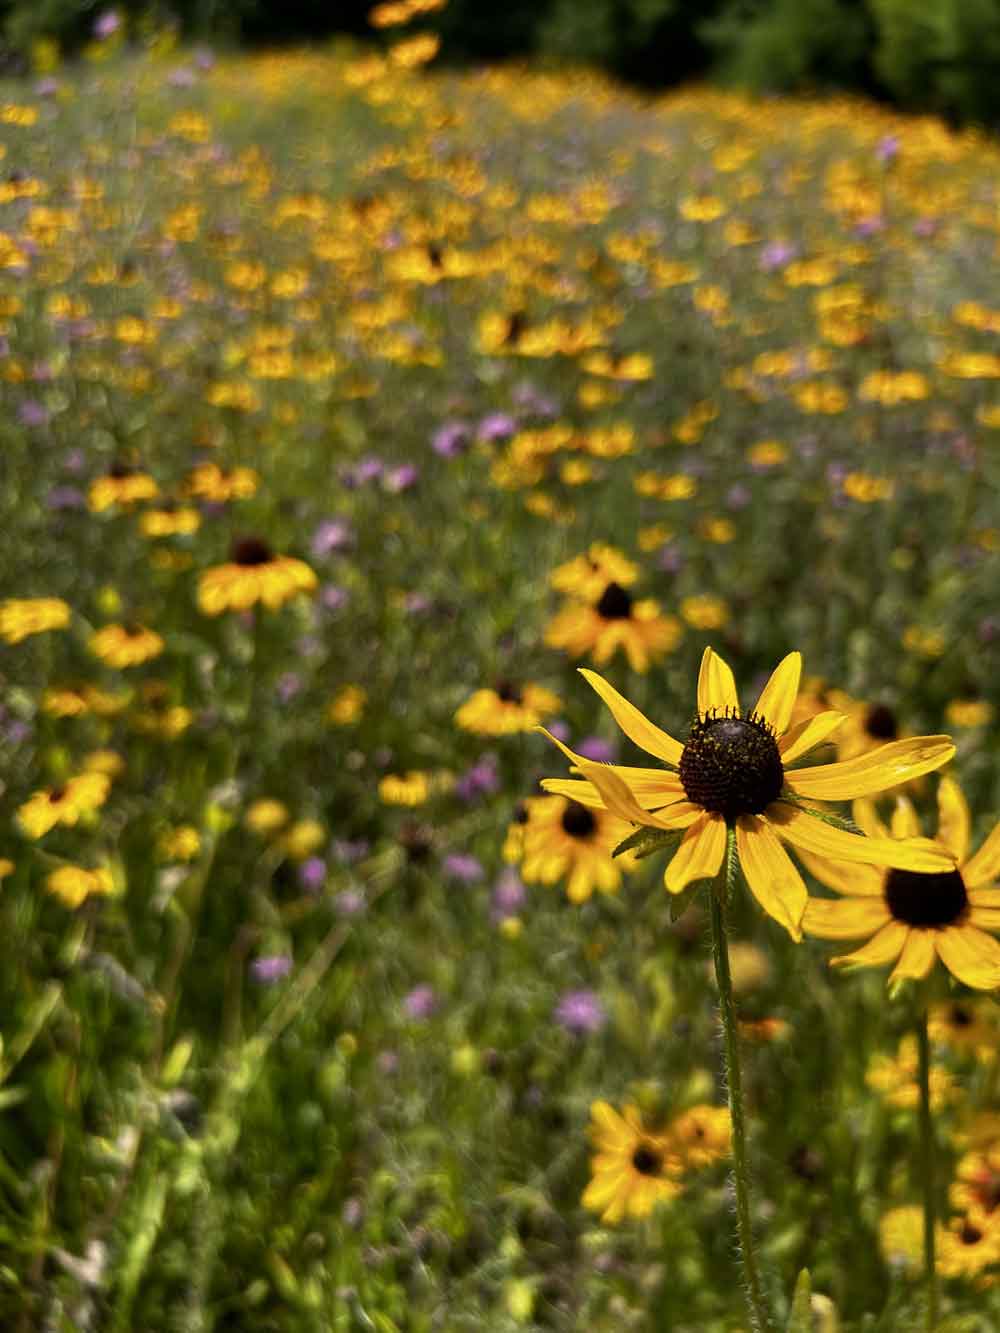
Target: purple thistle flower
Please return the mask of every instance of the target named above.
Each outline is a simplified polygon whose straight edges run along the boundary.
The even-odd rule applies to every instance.
[[[470,438],[469,428],[467,424],[462,422],[450,422],[440,426],[434,434],[431,441],[431,448],[438,455],[445,458],[452,458],[462,453],[468,446]]]
[[[476,431],[477,438],[489,442],[509,437],[517,432],[517,424],[515,420],[510,414],[499,412],[487,414],[480,422]]]
[[[459,799],[469,804],[473,803],[481,796],[492,794],[498,789],[500,782],[496,755],[491,752],[484,755],[456,781],[454,792]]]
[[[326,862],[321,858],[314,856],[306,859],[299,868],[299,879],[304,889],[314,893],[321,889],[325,881],[327,870]]]
[[[250,965],[251,977],[260,984],[272,984],[281,980],[288,976],[292,969],[293,963],[291,957],[284,955],[274,955],[257,958]]]
[[[512,868],[507,868],[499,876],[494,887],[491,903],[491,918],[496,923],[518,914],[527,901],[527,890],[517,871]]]
[[[482,879],[484,873],[482,865],[476,857],[465,853],[450,853],[444,857],[443,868],[446,874],[451,878],[463,884],[470,884],[475,883]]]
[[[414,1020],[423,1020],[431,1017],[438,1007],[438,1000],[431,986],[423,984],[416,987],[407,994],[403,1001],[403,1007],[407,1016]]]
[[[606,1022],[606,1013],[598,995],[590,989],[581,989],[568,992],[561,998],[554,1011],[555,1022],[575,1035],[591,1034],[600,1030]]]
[[[351,545],[353,541],[353,534],[350,524],[342,519],[333,518],[322,521],[312,536],[311,547],[312,553],[318,557],[342,550]]]
[[[576,750],[586,758],[599,763],[612,763],[616,757],[617,753],[616,747],[610,742],[599,736],[589,736],[579,743]]]
[[[122,21],[120,14],[114,10],[107,10],[98,17],[93,26],[93,34],[99,40],[105,40],[112,36],[120,29]]]
[[[419,479],[419,470],[414,464],[403,464],[389,470],[385,473],[384,482],[385,488],[391,493],[400,493],[413,487]]]

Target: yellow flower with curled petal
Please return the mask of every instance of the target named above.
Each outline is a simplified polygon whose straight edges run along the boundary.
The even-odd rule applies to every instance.
[[[110,868],[101,865],[93,870],[67,863],[50,872],[45,881],[46,890],[55,896],[68,908],[75,909],[92,896],[112,896],[115,892],[115,884]]]
[[[719,873],[731,830],[744,877],[761,907],[799,940],[808,899],[806,886],[783,844],[833,863],[891,866],[931,873],[950,871],[954,858],[943,846],[923,838],[903,840],[860,836],[834,826],[826,814],[810,807],[809,801],[837,801],[876,793],[942,766],[952,758],[956,749],[948,736],[915,737],[889,744],[850,761],[805,768],[792,768],[837,729],[843,716],[831,709],[789,727],[801,679],[802,655],[790,652],[773,672],[751,713],[742,714],[731,668],[710,648],[705,648],[699,673],[696,716],[683,744],[651,722],[597,673],[585,670],[581,673],[602,699],[625,735],[665,765],[656,769],[601,765],[578,755],[545,731],[573,764],[580,779],[544,779],[543,788],[587,806],[606,809],[637,826],[683,833],[664,875],[665,888],[674,893]]]
[[[74,826],[82,818],[96,811],[106,801],[111,785],[110,778],[103,773],[89,772],[70,779],[59,787],[37,791],[18,810],[17,818],[24,832],[34,839],[39,839],[57,825]]]
[[[298,595],[315,591],[318,581],[313,570],[301,560],[275,554],[266,542],[256,537],[246,537],[233,543],[230,562],[205,571],[200,577],[198,587],[198,605],[203,614],[216,617],[227,610],[245,611],[259,603],[272,610],[280,608],[284,603]]]
[[[0,635],[8,644],[16,644],[28,637],[55,629],[67,628],[70,620],[70,607],[59,598],[33,598],[29,599],[9,599],[0,603]]]
[[[154,658],[163,652],[164,640],[158,633],[139,624],[115,624],[106,626],[92,635],[89,642],[90,651],[111,667],[122,669],[140,665]]]

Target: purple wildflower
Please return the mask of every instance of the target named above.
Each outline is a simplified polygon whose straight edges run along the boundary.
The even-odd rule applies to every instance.
[[[255,981],[261,984],[272,984],[283,979],[288,976],[292,969],[293,963],[291,957],[284,955],[272,955],[258,958],[252,961],[250,968],[251,975]]]
[[[322,521],[312,536],[311,547],[312,553],[318,557],[342,550],[351,545],[353,541],[353,534],[350,524],[342,519],[333,518]]]
[[[438,455],[445,458],[452,458],[462,453],[468,446],[470,437],[469,426],[463,422],[449,422],[439,427],[432,437],[431,448]]]
[[[616,757],[617,751],[613,744],[600,736],[587,736],[577,747],[577,751],[586,758],[599,763],[612,763]]]
[[[526,887],[515,869],[507,868],[498,877],[493,891],[491,905],[491,917],[494,922],[499,922],[509,917],[517,915],[526,903],[527,895]]]
[[[476,857],[465,853],[450,853],[443,859],[443,869],[449,877],[463,884],[470,884],[475,883],[482,879],[484,873],[482,865]]]
[[[438,1000],[432,987],[426,984],[417,986],[406,995],[403,1002],[403,1007],[407,1016],[414,1020],[422,1020],[431,1017],[438,1007]]]
[[[568,992],[561,998],[554,1011],[554,1017],[557,1023],[575,1035],[583,1035],[598,1032],[606,1023],[606,1013],[598,995],[590,989],[581,989]]]

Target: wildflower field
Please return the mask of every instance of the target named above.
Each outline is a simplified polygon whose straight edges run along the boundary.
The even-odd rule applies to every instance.
[[[5,1330],[312,1333],[608,1330],[987,1333],[1000,1327],[1000,833],[1000,351],[1000,150],[985,137],[853,102],[756,102],[700,88],[645,101],[586,74],[428,71],[425,39],[405,37],[389,50],[98,58],[0,92],[0,780],[0,1326]]]

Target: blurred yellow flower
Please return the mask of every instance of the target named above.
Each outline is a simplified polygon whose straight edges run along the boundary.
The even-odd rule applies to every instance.
[[[32,635],[55,629],[67,628],[70,620],[70,607],[59,598],[37,598],[33,599],[9,599],[0,603],[0,635],[8,644],[15,644]]]

